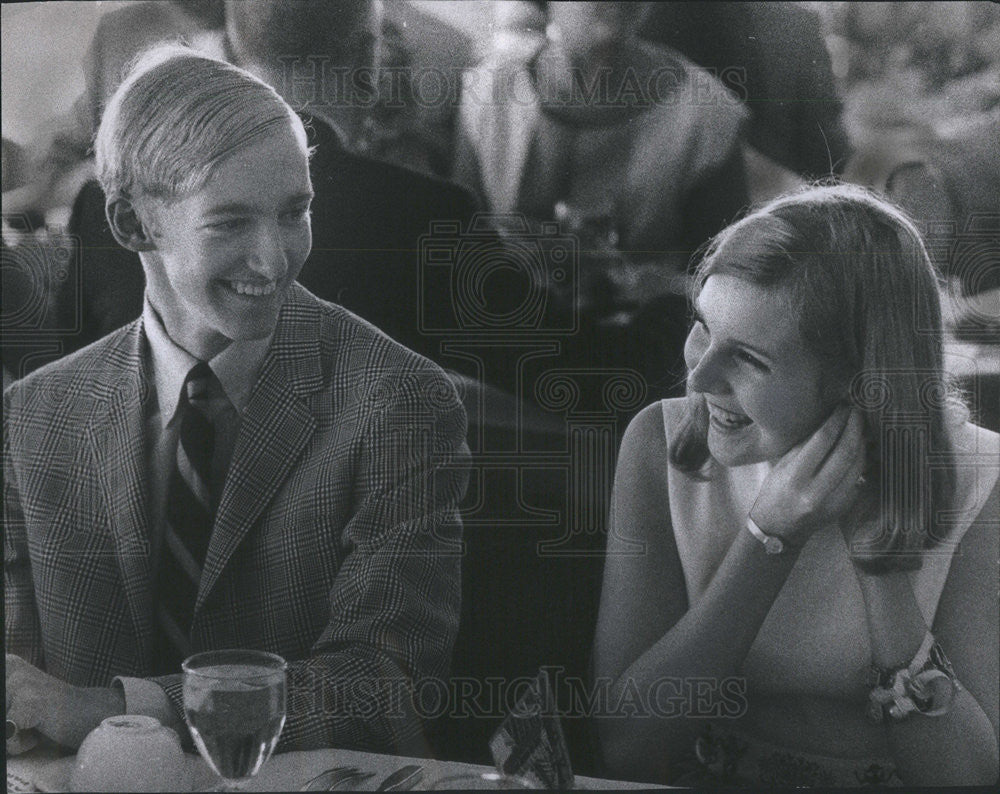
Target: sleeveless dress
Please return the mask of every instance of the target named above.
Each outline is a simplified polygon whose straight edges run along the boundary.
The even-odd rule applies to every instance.
[[[748,698],[788,703],[817,701],[857,702],[857,714],[863,715],[866,703],[871,652],[864,603],[843,534],[836,524],[818,530],[810,537],[756,637],[740,674],[746,678]],[[883,732],[860,716],[857,732],[872,731],[872,755],[844,758],[793,749],[799,736],[791,734],[776,742],[764,723],[734,721],[733,727],[710,726],[698,741],[692,763],[678,783],[850,786],[899,783]],[[717,467],[709,480],[699,480],[671,466],[664,467],[674,536],[683,571],[690,607],[703,595],[737,533],[745,531],[745,520],[769,466],[763,463],[729,468]],[[959,516],[944,542],[927,552],[921,569],[908,573],[915,596],[928,627],[932,626],[956,546],[974,520],[997,523],[998,435],[976,427],[962,448],[957,449]],[[681,399],[661,401],[668,448],[685,402]],[[808,725],[810,707],[803,708],[804,732],[825,730],[823,725]],[[830,730],[831,743],[838,737]]]

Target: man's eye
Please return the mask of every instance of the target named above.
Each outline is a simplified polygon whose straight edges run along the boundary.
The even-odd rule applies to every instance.
[[[311,218],[311,214],[310,207],[308,205],[296,208],[287,212],[282,215],[282,220],[289,222],[300,222]]]

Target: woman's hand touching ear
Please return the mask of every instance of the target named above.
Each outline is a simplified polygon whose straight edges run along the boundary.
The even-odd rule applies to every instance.
[[[809,438],[792,448],[775,464],[762,485],[749,516],[765,533],[777,536],[794,546],[801,546],[816,529],[838,519],[856,503],[859,494],[858,482],[865,468],[865,453],[861,412],[842,404]]]

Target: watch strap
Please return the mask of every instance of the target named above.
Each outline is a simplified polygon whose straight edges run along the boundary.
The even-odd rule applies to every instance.
[[[783,553],[788,545],[781,537],[764,533],[752,518],[748,515],[746,525],[747,529],[753,537],[763,544],[766,553],[770,555],[775,555]]]

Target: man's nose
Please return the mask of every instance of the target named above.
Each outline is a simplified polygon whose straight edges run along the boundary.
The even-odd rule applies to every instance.
[[[248,265],[255,273],[274,281],[280,280],[287,272],[288,262],[285,250],[284,239],[279,229],[268,226],[262,226],[255,237],[254,247],[248,258]]]

